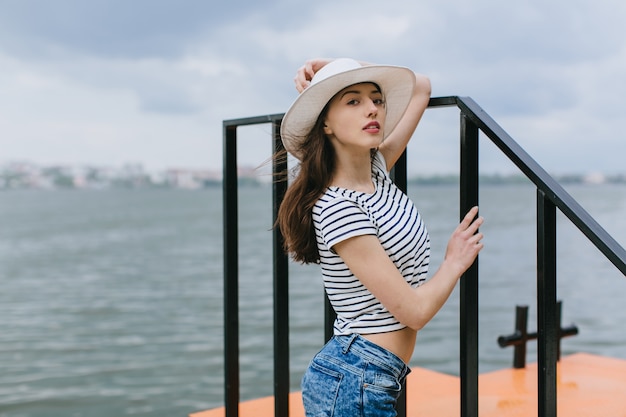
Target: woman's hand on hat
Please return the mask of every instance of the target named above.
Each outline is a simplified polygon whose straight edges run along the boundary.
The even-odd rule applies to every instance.
[[[298,69],[294,80],[297,91],[300,93],[306,89],[309,86],[312,79],[316,72],[334,59],[328,58],[315,58],[308,60]]]

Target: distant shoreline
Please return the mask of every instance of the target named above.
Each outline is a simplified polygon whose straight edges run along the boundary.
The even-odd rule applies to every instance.
[[[204,189],[222,186],[223,172],[216,170],[179,168],[153,172],[148,171],[140,164],[126,164],[120,167],[68,166],[41,166],[26,162],[16,162],[0,165],[0,190],[25,189],[40,189],[44,190],[71,189]],[[626,184],[626,173],[618,174],[589,173],[583,174],[552,175],[560,184]],[[415,185],[455,185],[459,183],[459,174],[446,173],[448,174],[418,175],[411,175],[407,183]],[[272,183],[272,174],[264,173],[252,167],[238,167],[239,184],[249,186],[261,186]],[[484,173],[480,175],[480,183],[491,185],[508,185],[530,183],[523,174],[517,172],[505,174]]]
[[[0,177],[0,191],[23,190],[76,190],[163,189],[197,190],[221,188],[223,183],[220,179],[188,178],[183,182],[177,180],[154,182],[149,177],[143,176],[87,181],[83,180],[77,181],[69,177],[49,178],[44,181],[33,181],[18,177],[6,178]],[[572,175],[552,176],[558,182],[563,185],[579,184],[592,186],[601,185],[626,185],[626,175],[606,176]],[[521,174],[509,175],[490,174],[479,176],[479,185],[502,186],[527,185],[531,184],[530,180]],[[407,184],[415,186],[456,186],[460,183],[458,175],[436,175],[432,176],[418,176],[407,179]],[[241,176],[237,184],[242,187],[260,187],[271,186],[266,178]]]

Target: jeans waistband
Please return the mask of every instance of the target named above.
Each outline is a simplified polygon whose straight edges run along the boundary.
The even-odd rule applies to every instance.
[[[397,356],[393,353],[372,342],[357,334],[349,335],[337,335],[332,337],[336,342],[343,346],[343,353],[351,352],[369,360],[384,368],[388,368],[391,373],[396,377],[400,379],[404,378],[410,371],[409,367]]]

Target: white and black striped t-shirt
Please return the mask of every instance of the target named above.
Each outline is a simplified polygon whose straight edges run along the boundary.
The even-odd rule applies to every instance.
[[[409,284],[413,287],[417,287],[426,280],[430,255],[430,243],[429,236],[421,217],[411,200],[393,184],[387,172],[383,155],[378,152],[372,160],[372,178],[376,188],[373,195],[337,187],[329,187],[313,207],[313,220],[315,228],[325,289],[337,316],[334,326],[334,334],[343,335],[355,333],[362,334],[380,333],[402,329],[407,326],[400,323],[361,283],[351,272],[343,261],[332,249],[335,244],[352,237],[371,234],[377,236],[386,252]]]

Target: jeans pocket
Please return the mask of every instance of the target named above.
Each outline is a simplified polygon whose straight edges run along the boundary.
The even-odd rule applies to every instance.
[[[365,417],[372,416],[396,416],[396,411],[395,409],[397,400],[402,388],[400,381],[394,376],[374,367],[374,369],[368,369],[365,374],[363,389],[363,408]]]
[[[308,417],[332,417],[334,412],[336,402],[341,381],[343,377],[342,373],[336,371],[328,367],[314,359],[305,373],[302,380],[302,397],[306,415]]]
[[[376,373],[368,377],[366,376],[364,387],[366,389],[377,390],[392,393],[390,394],[398,393],[401,389],[401,385],[397,378],[393,376],[385,374],[380,374]]]

